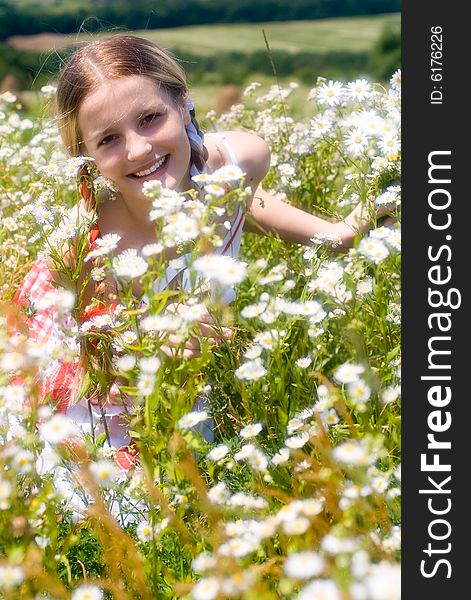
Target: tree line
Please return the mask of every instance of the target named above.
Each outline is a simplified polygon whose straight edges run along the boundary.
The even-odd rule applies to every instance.
[[[0,41],[14,35],[29,35],[44,32],[75,33],[82,28],[89,33],[111,27],[118,27],[130,30],[164,28],[202,24],[282,21],[355,16],[399,12],[401,5],[400,0],[256,0],[171,0],[133,0],[131,7],[128,0],[101,0],[93,5],[75,0],[51,3],[44,2],[40,5],[10,0],[0,0]]]

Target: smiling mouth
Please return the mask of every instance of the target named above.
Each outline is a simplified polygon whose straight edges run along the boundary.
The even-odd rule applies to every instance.
[[[169,155],[165,155],[165,156],[148,168],[131,174],[130,176],[136,178],[142,178],[146,177],[155,173],[165,165],[167,161]]]

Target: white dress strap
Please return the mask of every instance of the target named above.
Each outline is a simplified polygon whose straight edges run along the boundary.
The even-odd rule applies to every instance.
[[[229,157],[231,161],[231,164],[238,166],[238,161],[234,151],[227,138],[223,133],[219,132],[212,132],[209,135],[216,137],[222,142]]]
[[[231,225],[224,238],[221,245],[216,252],[222,255],[238,258],[244,222],[245,220],[245,211],[239,206],[231,222]],[[224,134],[225,133],[215,132],[211,134],[217,137],[222,142],[233,165],[238,166],[238,161],[234,151],[229,141]]]
[[[165,274],[163,278],[155,281],[154,284],[154,292],[157,293],[162,291],[166,289],[171,282],[175,279],[175,277],[187,269],[189,265],[191,254],[184,254],[177,259],[181,263],[179,267],[175,268],[170,266],[166,268]]]

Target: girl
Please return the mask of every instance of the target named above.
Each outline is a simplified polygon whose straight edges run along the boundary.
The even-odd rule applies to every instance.
[[[331,223],[285,203],[265,191],[261,185],[270,163],[269,148],[263,139],[251,133],[236,131],[203,135],[196,120],[183,70],[167,52],[148,40],[128,35],[118,35],[107,39],[86,44],[76,51],[62,69],[57,86],[57,104],[59,128],[67,152],[72,156],[89,156],[99,174],[112,182],[117,192],[95,197],[89,185],[82,184],[83,198],[77,214],[85,217],[93,209],[97,215],[89,237],[90,250],[95,247],[100,237],[115,234],[119,236],[115,254],[131,249],[139,253],[159,238],[156,227],[149,217],[153,205],[145,192],[145,185],[158,180],[164,188],[182,193],[194,188],[203,201],[204,195],[198,184],[198,175],[212,173],[227,165],[238,166],[245,173],[246,205],[235,210],[225,228],[221,225],[218,230],[222,243],[211,252],[237,258],[243,229],[261,232],[276,232],[284,240],[307,245],[315,234],[333,234],[341,240],[341,250],[351,246],[356,235],[371,227],[360,204],[340,223]],[[77,363],[56,362],[43,379],[43,395],[48,396],[78,422],[85,423],[90,416],[84,401],[71,407],[71,384],[76,379]],[[53,279],[63,283],[51,264],[39,261],[24,282],[16,297],[18,304],[32,302],[53,286]],[[90,277],[92,261],[84,263],[79,281],[84,290],[80,300],[84,315],[89,319],[91,313],[87,309],[99,290],[105,301],[104,311],[119,291],[116,280],[109,277],[98,284]],[[170,356],[181,346],[185,358],[197,357],[201,349],[197,337],[186,341],[174,334],[162,348]],[[39,311],[28,321],[36,337],[44,340],[53,334],[53,315]],[[206,312],[200,319],[201,333],[214,345],[231,336],[231,329],[217,328]],[[111,403],[106,411],[113,444],[117,447],[127,441],[122,423],[113,424],[123,409]],[[154,290],[162,290],[179,280],[184,287],[188,282],[185,266],[176,269],[168,267],[162,280],[156,281]],[[176,248],[167,248],[161,251],[166,262],[177,257]],[[143,290],[136,277],[132,282],[132,292],[138,297]],[[76,259],[72,247],[63,257],[71,266]],[[226,302],[234,298],[229,289],[224,296]],[[185,307],[172,305],[169,309],[184,311]],[[227,213],[220,220],[227,221]]]

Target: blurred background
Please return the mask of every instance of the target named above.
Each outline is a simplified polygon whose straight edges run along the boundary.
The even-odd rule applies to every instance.
[[[246,84],[256,81],[268,86],[278,82],[283,85],[293,81],[300,84],[291,101],[300,118],[303,114],[307,91],[315,86],[318,76],[346,81],[360,76],[376,81],[386,81],[400,65],[400,0],[80,0],[0,0],[0,92],[11,91],[18,96],[26,110],[34,111],[35,100],[41,87],[53,83],[62,62],[80,41],[117,32],[142,35],[171,50],[181,61],[187,73],[192,95],[200,113],[212,110],[220,114],[239,101]]]

